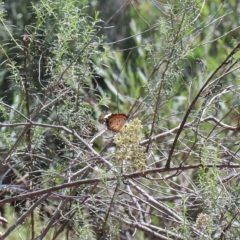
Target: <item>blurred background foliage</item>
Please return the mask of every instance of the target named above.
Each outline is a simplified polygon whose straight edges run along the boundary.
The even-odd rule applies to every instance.
[[[96,67],[96,84],[101,95],[107,94],[110,98],[109,107],[112,112],[118,111],[127,113],[143,86],[147,88],[148,77],[160,78],[156,75],[150,76],[159,60],[168,56],[172,48],[174,48],[175,66],[171,73],[172,80],[166,81],[165,88],[166,93],[170,91],[175,95],[161,108],[166,118],[166,110],[171,112],[184,110],[183,102],[187,96],[188,84],[194,85],[192,95],[199,90],[204,81],[205,74],[214,70],[234,46],[239,37],[238,1],[216,1],[206,2],[201,13],[193,24],[188,19],[183,20],[189,22],[178,37],[180,42],[173,47],[171,43],[181,23],[178,19],[178,12],[182,13],[184,6],[187,11],[195,13],[201,6],[201,2],[193,2],[189,4],[179,1],[174,1],[174,10],[169,5],[155,1],[134,1],[114,17],[101,33],[104,37],[104,49],[102,58],[96,56],[93,60]],[[26,26],[35,25],[38,20],[31,9],[32,4],[38,1],[14,1],[5,1],[4,6],[9,29],[16,40],[22,42]],[[85,11],[94,17],[95,11],[100,11],[99,18],[105,21],[126,1],[79,1],[80,5],[90,4]],[[17,96],[15,89],[17,84],[8,78],[9,72],[4,65],[1,70],[0,81],[0,96],[4,97],[7,102],[12,103]],[[1,40],[5,50],[11,55],[19,54],[19,49],[13,48],[8,41],[9,35],[2,27]],[[47,50],[49,44],[52,40],[51,32],[44,36],[40,36]],[[173,11],[177,18],[172,21],[173,26],[169,26],[169,11]],[[33,77],[31,83],[36,87],[40,84],[32,72]],[[77,35],[73,35],[72,43],[78,44]],[[15,57],[16,64],[21,64],[22,57]],[[89,96],[88,101],[96,102],[95,96]],[[119,92],[120,106],[117,106],[117,92]],[[5,57],[2,51],[1,56],[1,62],[5,61]],[[50,20],[46,25],[54,23]],[[150,115],[148,110],[145,115]]]

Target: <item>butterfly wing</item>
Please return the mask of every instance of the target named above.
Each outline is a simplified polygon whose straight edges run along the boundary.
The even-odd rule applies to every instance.
[[[121,131],[125,124],[127,120],[127,116],[124,114],[113,114],[106,119],[106,124],[109,130],[111,130],[117,132]]]
[[[107,119],[113,114],[110,114],[102,113],[98,119],[99,123],[104,124],[106,124]]]

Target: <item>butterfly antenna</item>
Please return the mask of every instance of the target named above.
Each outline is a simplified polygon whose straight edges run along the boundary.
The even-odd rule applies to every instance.
[[[117,103],[118,115],[119,113],[119,92],[117,87]]]

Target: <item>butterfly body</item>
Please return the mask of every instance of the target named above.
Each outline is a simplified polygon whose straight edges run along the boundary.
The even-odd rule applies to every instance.
[[[103,114],[99,117],[99,121],[101,124],[105,124],[109,130],[116,132],[117,132],[121,131],[125,124],[128,119],[128,116],[124,114],[115,114],[109,113],[111,114]]]

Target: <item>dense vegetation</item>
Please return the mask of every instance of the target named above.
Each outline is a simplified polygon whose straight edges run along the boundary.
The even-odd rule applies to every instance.
[[[0,74],[0,202],[2,222],[0,239],[121,239],[125,240],[162,239],[236,239],[240,236],[239,199],[239,140],[240,120],[239,58],[240,42],[238,13],[240,9],[238,1],[223,1],[217,0],[209,2],[190,0],[163,2],[157,0],[147,1],[118,1],[104,5],[104,1],[71,0],[59,1],[48,0],[30,1],[1,1],[0,12],[1,31]],[[121,132],[112,132],[97,121],[102,112],[124,113],[129,116],[128,121]]]

